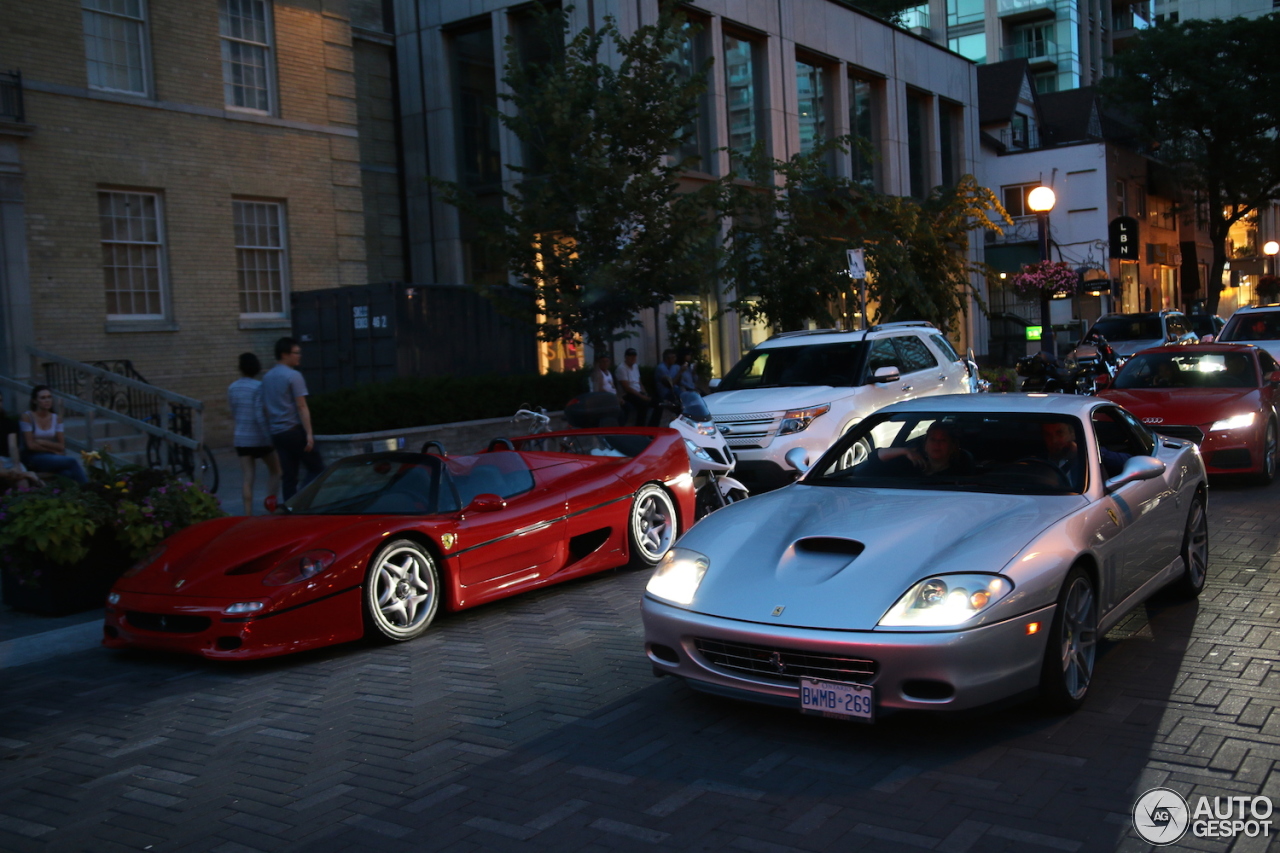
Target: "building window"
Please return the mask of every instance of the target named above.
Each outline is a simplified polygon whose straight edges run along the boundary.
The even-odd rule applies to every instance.
[[[732,167],[737,168],[740,164],[741,158],[750,152],[756,143],[763,140],[761,88],[757,79],[758,73],[754,43],[725,32],[724,39],[725,73],[728,126],[728,140]]]
[[[1117,179],[1114,184],[1116,216],[1127,216],[1127,197],[1125,180]]]
[[[1050,94],[1058,91],[1058,76],[1057,72],[1051,71],[1039,73],[1033,75],[1033,84],[1038,94]]]
[[[554,24],[558,18],[553,14],[561,8],[557,2],[543,2],[540,12],[534,8],[518,9],[509,16],[511,36],[524,73],[533,81],[538,81],[564,63],[564,32]],[[455,107],[459,116],[463,115],[462,97],[476,97],[496,109],[497,100],[491,28],[483,31],[487,44],[478,44],[479,38],[467,39],[471,32],[454,36]],[[484,140],[485,148],[478,161],[472,165],[470,180],[478,184],[493,183],[500,179],[500,153],[498,148],[496,123],[490,126],[485,120],[486,109],[476,110],[477,104],[469,101],[465,107],[468,125],[458,141],[460,146],[467,140]],[[546,174],[548,161],[544,148],[526,139],[521,141],[521,166],[529,171],[527,176]]]
[[[1056,44],[1053,39],[1053,23],[1038,24],[1023,25],[1012,28],[1010,35],[1010,45],[1007,49],[1005,59],[1026,59],[1033,60],[1049,58],[1056,53]]]
[[[497,79],[492,27],[487,25],[451,34],[457,135],[457,150],[461,183],[474,188],[496,185],[500,182],[502,158],[499,137]],[[539,168],[542,164],[538,152],[530,152],[532,165]]]
[[[241,318],[286,317],[288,278],[283,204],[271,202],[233,200],[232,202]]]
[[[163,319],[166,315],[166,287],[164,264],[164,243],[159,196],[153,193],[105,191],[98,194],[107,319]]]
[[[947,0],[947,24],[952,27],[963,24],[983,21],[985,12],[985,0]]]
[[[979,64],[986,63],[986,35],[983,31],[976,33],[948,38],[948,45],[949,49]]]
[[[1145,186],[1136,186],[1134,196],[1134,216],[1139,219],[1146,218],[1147,214],[1147,199]]]
[[[1001,197],[1003,205],[1010,216],[1015,218],[1035,216],[1028,204],[1027,199],[1030,191],[1042,185],[1037,182],[1033,183],[1014,185],[1006,185],[1001,188]]]
[[[143,0],[82,0],[82,16],[89,88],[143,95],[148,95],[148,58],[146,24],[146,9]]]
[[[850,80],[850,132],[856,138],[852,154],[852,174],[854,180],[873,187],[879,187],[879,154],[880,150],[879,123],[881,82],[854,76]]]
[[[939,109],[939,133],[941,164],[941,183],[945,186],[955,186],[962,173],[962,156],[963,148],[962,139],[963,109],[958,105],[941,101]]]
[[[713,171],[710,153],[710,129],[707,123],[709,112],[709,87],[698,98],[695,114],[684,128],[681,143],[675,154],[682,161],[689,161],[692,168],[709,173]],[[707,58],[706,46],[707,32],[704,24],[687,20],[682,27],[684,37],[669,59],[674,66],[679,77],[683,80],[690,80],[701,73]]]
[[[908,161],[911,196],[918,199],[924,199],[929,189],[928,152],[926,137],[928,126],[927,111],[930,99],[922,93],[907,91],[907,113]]]
[[[270,114],[274,109],[272,85],[272,43],[270,6],[267,0],[220,0],[219,12],[225,103],[228,107]]]
[[[799,132],[800,149],[802,153],[810,153],[827,138],[829,124],[827,116],[827,99],[825,81],[825,69],[821,66],[797,60],[796,65]]]

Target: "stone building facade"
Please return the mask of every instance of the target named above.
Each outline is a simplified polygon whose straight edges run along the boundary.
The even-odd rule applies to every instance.
[[[214,445],[230,440],[224,394],[240,352],[253,351],[269,365],[273,340],[290,330],[290,292],[367,282],[367,273],[352,30],[347,0],[46,0],[36,3],[3,0],[0,50],[6,66],[21,72],[21,114],[0,115],[0,373],[28,375],[28,344],[77,360],[129,359],[150,382],[206,401],[206,435]]]

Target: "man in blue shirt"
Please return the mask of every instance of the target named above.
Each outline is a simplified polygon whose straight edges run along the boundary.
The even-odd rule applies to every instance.
[[[297,340],[291,337],[282,337],[275,343],[276,366],[266,373],[262,380],[262,395],[272,442],[279,456],[282,473],[282,494],[285,501],[289,500],[298,490],[299,467],[305,465],[307,472],[303,488],[324,470],[324,463],[314,444],[314,437],[309,409],[306,400],[308,393],[304,377],[297,369],[301,362],[301,349]]]

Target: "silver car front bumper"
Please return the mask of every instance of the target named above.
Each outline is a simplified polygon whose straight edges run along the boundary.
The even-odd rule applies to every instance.
[[[876,709],[960,710],[977,707],[1037,688],[1054,611],[1054,605],[1002,622],[970,630],[945,632],[858,632],[776,626],[715,617],[676,608],[646,595],[642,605],[646,653],[657,672],[681,677],[698,690],[783,706],[799,708],[799,678],[790,670],[804,671],[793,662],[855,661],[850,666],[864,671],[844,678],[837,673],[817,676],[834,681],[851,681],[874,686]],[[740,666],[727,667],[716,662],[712,647],[755,658],[748,665],[757,671],[747,672]],[[1028,633],[1033,622],[1039,624],[1034,633]]]

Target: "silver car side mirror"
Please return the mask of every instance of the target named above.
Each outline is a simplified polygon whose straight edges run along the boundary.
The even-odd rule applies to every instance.
[[[1108,493],[1113,492],[1127,484],[1136,481],[1152,479],[1163,475],[1166,469],[1165,463],[1151,456],[1134,456],[1127,460],[1121,473],[1105,481],[1104,488]]]
[[[896,382],[900,379],[900,373],[899,368],[892,366],[878,368],[874,371],[873,378],[875,383],[880,384],[884,384]]]
[[[803,447],[795,447],[784,454],[784,460],[794,469],[803,474],[808,470],[809,464],[808,453]]]
[[[721,378],[712,378],[709,382],[709,387],[712,389],[717,389],[721,382]]]

